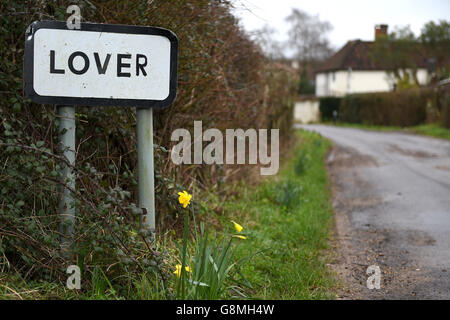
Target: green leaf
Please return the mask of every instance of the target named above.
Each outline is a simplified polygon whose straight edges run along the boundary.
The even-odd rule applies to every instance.
[[[6,130],[10,130],[11,129],[11,125],[9,125],[6,121],[2,123],[4,124],[3,125]]]
[[[45,171],[45,167],[41,166],[40,166],[36,168],[36,171],[39,173],[41,173]]]
[[[21,108],[21,104],[17,102],[15,104],[14,102],[13,109],[12,107],[13,112],[20,112]]]

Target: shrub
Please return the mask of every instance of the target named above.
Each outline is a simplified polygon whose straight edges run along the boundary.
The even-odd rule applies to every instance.
[[[442,108],[442,122],[443,126],[450,129],[450,95],[446,95],[445,102],[445,103]]]
[[[339,109],[342,98],[336,97],[324,97],[319,99],[319,108],[321,113],[321,117],[323,121],[330,120],[334,119],[333,118],[333,112],[334,110],[338,111],[338,115],[339,113]]]
[[[66,8],[72,2],[59,0],[25,1],[4,0],[0,2],[2,32],[0,36],[0,115],[0,267],[0,271],[17,270],[25,280],[66,280],[65,267],[76,263],[100,285],[105,278],[122,285],[128,281],[122,274],[147,274],[155,286],[166,287],[165,251],[159,249],[157,242],[140,229],[139,223],[141,211],[133,205],[137,202],[136,185],[136,124],[134,108],[93,107],[76,107],[77,131],[76,182],[77,188],[74,192],[77,211],[76,238],[73,243],[71,258],[60,255],[58,225],[58,189],[63,183],[58,180],[62,160],[58,151],[58,119],[55,106],[38,105],[23,97],[23,75],[24,33],[31,22],[38,19],[63,21],[67,19]],[[247,178],[248,166],[235,167],[233,176],[227,176],[226,166],[176,166],[170,162],[171,133],[176,128],[192,129],[194,120],[201,120],[209,126],[222,130],[226,128],[280,128],[280,141],[286,146],[290,142],[293,103],[296,89],[295,74],[267,60],[239,26],[237,19],[231,13],[230,1],[196,0],[151,1],[141,0],[81,0],[76,2],[81,8],[83,21],[137,25],[151,25],[172,29],[179,37],[179,87],[176,101],[168,110],[155,110],[155,173],[157,220],[157,234],[167,228],[179,226],[177,209],[174,203],[175,191],[187,183],[209,189],[224,180]],[[162,283],[154,283],[155,276]]]
[[[402,127],[418,125],[424,123],[427,116],[427,105],[434,102],[434,94],[432,89],[411,89],[395,92],[389,92],[362,94],[355,94],[343,97],[340,108],[340,119],[345,122],[354,123],[360,123],[368,125],[402,126]]]
[[[361,95],[349,95],[347,96],[341,100],[339,117],[341,121],[351,123],[361,123],[360,110],[360,109],[362,105],[361,99]]]
[[[446,87],[441,88],[438,92],[438,108],[440,111],[442,123],[443,127],[450,128],[450,85],[448,84],[447,83]]]

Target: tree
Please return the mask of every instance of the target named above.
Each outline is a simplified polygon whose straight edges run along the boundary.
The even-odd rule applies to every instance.
[[[262,29],[255,31],[252,38],[260,47],[265,56],[272,60],[278,60],[284,58],[283,51],[283,44],[273,38],[276,32],[277,31],[266,24]]]
[[[414,35],[409,26],[403,27],[396,27],[394,31],[385,36],[383,35],[377,37],[371,52],[371,57],[376,65],[380,66],[387,71],[389,75],[395,79],[399,89],[415,86],[419,86],[418,76],[417,78],[418,61],[423,58],[421,55],[420,44]]]
[[[432,59],[435,68],[435,79],[439,80],[450,77],[450,22],[442,20],[437,23],[431,21],[424,25],[421,31],[420,41],[423,45],[423,48],[428,58]]]
[[[318,15],[314,16],[298,9],[293,9],[290,15],[285,20],[291,24],[290,29],[288,33],[289,37],[288,44],[295,52],[295,58],[302,64],[306,64],[312,61],[322,60],[328,58],[333,52],[326,34],[333,29],[329,22],[320,20]]]
[[[289,37],[288,44],[294,51],[294,59],[299,63],[299,94],[310,94],[315,92],[314,79],[308,79],[308,70],[312,68],[319,62],[324,60],[333,54],[333,50],[330,45],[329,41],[326,34],[333,29],[331,25],[328,21],[321,21],[317,15],[314,16],[298,9],[292,9],[291,14],[285,20],[292,25],[288,32]]]
[[[315,87],[314,82],[309,80],[308,78],[306,69],[302,69],[300,75],[300,77],[298,91],[299,94],[314,94],[315,92]]]

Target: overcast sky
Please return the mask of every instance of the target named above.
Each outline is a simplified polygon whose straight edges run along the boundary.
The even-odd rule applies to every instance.
[[[357,39],[366,40],[374,40],[374,24],[388,24],[391,31],[394,26],[404,26],[409,25],[415,34],[419,36],[422,25],[431,20],[450,20],[450,0],[233,0],[236,9],[234,13],[241,18],[242,24],[247,31],[259,29],[266,24],[277,31],[276,40],[286,40],[289,26],[283,19],[290,14],[292,8],[297,8],[314,15],[318,14],[320,19],[328,21],[334,26],[329,35],[330,42],[337,50],[349,40]]]

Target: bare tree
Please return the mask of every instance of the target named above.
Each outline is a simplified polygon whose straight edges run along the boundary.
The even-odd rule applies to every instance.
[[[311,94],[315,92],[314,80],[312,75],[312,71],[317,64],[334,54],[328,39],[327,33],[332,30],[332,25],[326,21],[321,21],[317,15],[313,16],[299,9],[292,9],[291,14],[285,19],[291,26],[288,32],[289,37],[288,44],[294,51],[294,59],[299,63],[299,86],[298,90],[300,94]]]
[[[332,30],[332,25],[327,21],[321,21],[318,15],[311,15],[299,9],[292,9],[291,13],[285,20],[292,25],[288,33],[289,37],[288,44],[295,52],[295,59],[302,65],[308,64],[309,62],[321,60],[328,58],[333,52],[326,34]]]
[[[256,31],[252,34],[252,38],[260,47],[265,56],[272,60],[278,60],[284,57],[283,53],[284,45],[279,41],[275,40],[275,35],[277,31],[266,24],[260,29]]]

